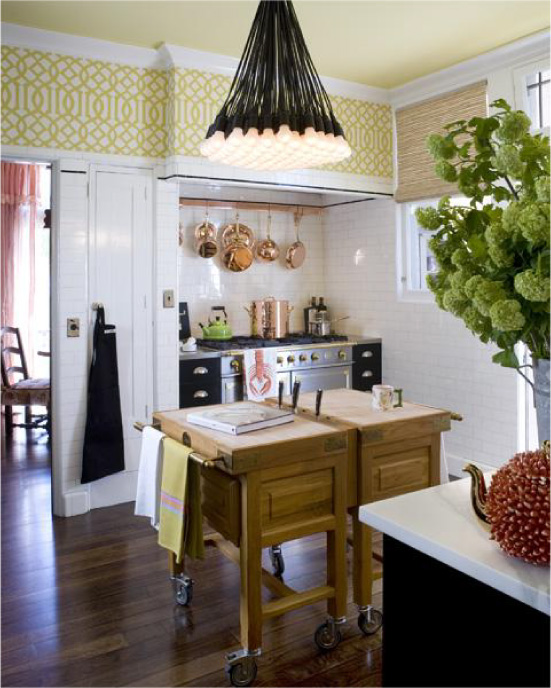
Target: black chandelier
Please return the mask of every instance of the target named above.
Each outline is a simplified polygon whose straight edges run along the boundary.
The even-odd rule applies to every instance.
[[[330,101],[312,61],[292,4],[291,0],[261,0],[259,5],[238,67],[225,102],[200,147],[201,154],[213,161],[252,169],[300,169],[343,160],[351,154],[350,147],[345,139],[343,129],[335,117]]]

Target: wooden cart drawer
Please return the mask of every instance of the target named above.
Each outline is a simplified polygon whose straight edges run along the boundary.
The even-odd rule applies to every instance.
[[[239,546],[240,532],[240,489],[239,480],[225,474],[221,471],[210,468],[202,468],[202,505],[203,515],[211,526],[225,538]]]
[[[332,468],[327,468],[300,475],[280,478],[263,482],[262,487],[262,531],[271,530],[278,527],[290,524],[299,524],[314,518],[329,516],[334,513],[333,494],[334,479]]]
[[[398,453],[380,460],[373,460],[371,467],[371,495],[373,501],[394,496],[408,492],[426,488],[430,486],[430,446],[425,446]]]

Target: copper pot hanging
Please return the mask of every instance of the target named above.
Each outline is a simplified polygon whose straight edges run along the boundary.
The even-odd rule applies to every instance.
[[[236,213],[236,222],[223,227],[221,233],[221,240],[224,247],[222,258],[225,267],[231,271],[236,272],[241,272],[249,268],[253,261],[254,235],[253,231],[245,225],[239,223],[239,215]]]
[[[267,234],[265,239],[257,243],[256,248],[256,256],[258,261],[265,263],[276,261],[280,254],[280,250],[276,242],[271,239],[271,212],[269,211],[268,215]]]
[[[286,266],[290,269],[297,269],[303,265],[306,255],[306,246],[300,241],[299,234],[299,226],[301,217],[297,211],[294,216],[294,220],[296,240],[287,250],[286,257]]]
[[[208,209],[204,220],[196,226],[194,231],[195,241],[195,250],[202,258],[211,258],[216,255],[218,248],[216,238],[216,226],[209,221]]]

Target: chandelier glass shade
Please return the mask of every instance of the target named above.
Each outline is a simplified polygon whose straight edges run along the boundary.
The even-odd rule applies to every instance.
[[[351,150],[341,126],[335,117],[330,101],[313,64],[292,4],[291,0],[261,0],[259,5],[238,67],[225,102],[209,129],[200,147],[201,154],[214,162],[261,170],[302,169],[340,161],[350,156]]]

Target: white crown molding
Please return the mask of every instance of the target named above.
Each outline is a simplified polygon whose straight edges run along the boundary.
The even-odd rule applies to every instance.
[[[414,80],[403,85],[389,90],[390,102],[396,108],[433,97],[447,91],[455,90],[481,79],[485,78],[492,72],[523,64],[549,54],[550,31],[545,30],[470,59],[453,66]]]
[[[1,22],[1,40],[3,45],[31,49],[82,58],[94,59],[144,68],[160,68],[164,66],[161,58],[157,50],[128,45],[102,40],[72,35],[64,33],[44,30],[10,23]]]
[[[229,77],[233,77],[240,61],[236,58],[218,54],[168,44],[164,44],[160,47],[159,52],[167,66],[185,69],[197,69],[221,74]],[[373,87],[354,82],[328,77],[321,76],[321,80],[329,95],[356,99],[379,103],[389,103],[389,90]]]
[[[239,59],[228,56],[205,51],[197,50],[175,45],[163,43],[159,49],[159,52],[164,59],[166,66],[187,69],[197,69],[217,73],[226,76],[233,77],[239,63]]]

